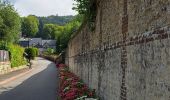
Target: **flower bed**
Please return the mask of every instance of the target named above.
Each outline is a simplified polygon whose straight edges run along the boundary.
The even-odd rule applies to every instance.
[[[80,77],[78,77],[74,74],[70,72],[68,67],[64,64],[58,64],[57,66],[59,70],[60,84],[59,96],[61,100],[87,100],[85,99],[90,100],[98,100],[94,98],[96,97],[95,95],[95,90],[91,90],[78,78]],[[90,98],[92,99],[89,99]]]

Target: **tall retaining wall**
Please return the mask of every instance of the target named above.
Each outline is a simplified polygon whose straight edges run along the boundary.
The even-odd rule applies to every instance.
[[[91,88],[95,90],[102,100],[170,100],[170,0],[96,0],[97,8],[96,27],[95,31],[91,32],[88,27],[88,24],[85,24],[83,28],[70,40],[69,45],[66,56],[66,63],[70,66],[70,70],[84,80]]]

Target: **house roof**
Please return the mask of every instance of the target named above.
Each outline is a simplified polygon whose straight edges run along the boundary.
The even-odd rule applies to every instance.
[[[42,39],[40,38],[31,38],[30,43],[30,45],[38,45],[36,44],[42,45]]]
[[[51,46],[55,46],[56,44],[56,40],[42,40],[42,45],[46,45],[47,44]]]
[[[35,46],[36,47],[41,48],[45,46],[56,46],[56,40],[43,40],[40,38],[21,38],[19,39],[20,45],[25,47],[28,46],[28,42],[30,47],[31,44],[31,46]]]

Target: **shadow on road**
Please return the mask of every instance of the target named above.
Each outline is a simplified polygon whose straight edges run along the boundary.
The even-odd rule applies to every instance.
[[[46,69],[34,75],[28,79],[18,86],[11,90],[4,92],[1,94],[0,95],[0,100],[56,100],[57,96],[58,84],[58,73],[56,68],[54,64],[55,63],[50,63]]]

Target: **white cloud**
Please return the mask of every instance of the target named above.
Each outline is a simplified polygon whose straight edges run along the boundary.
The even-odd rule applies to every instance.
[[[72,10],[73,4],[73,0],[15,0],[14,6],[21,15],[22,16],[26,16],[30,14],[37,15],[37,16],[41,16],[56,15],[56,14],[61,15],[75,15],[76,13],[76,12]]]

